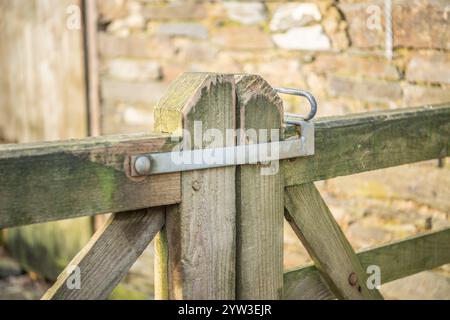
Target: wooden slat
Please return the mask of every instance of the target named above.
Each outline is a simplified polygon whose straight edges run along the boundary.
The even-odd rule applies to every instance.
[[[139,135],[126,135],[47,143],[18,145],[0,145],[0,229],[3,228],[92,215],[102,213],[127,211],[177,203],[181,200],[180,177],[179,173],[135,179],[128,177],[129,164],[125,165],[129,155],[144,152],[170,151],[173,146],[168,137],[145,134]]]
[[[235,221],[235,167],[215,169],[182,173],[182,203],[167,210],[166,225],[168,247],[169,299],[235,299],[235,256],[236,244]],[[187,133],[200,135],[200,141],[196,146],[193,142],[184,144],[185,149],[206,147],[207,142],[201,140],[201,135],[208,129],[218,129],[225,137],[225,129],[235,129],[235,86],[233,76],[197,73],[183,75],[174,82],[165,96],[160,102],[155,112],[156,131],[179,134],[185,128],[184,143],[187,139]],[[202,121],[202,129],[194,130],[194,121]],[[215,147],[223,145],[223,141],[215,141]]]
[[[276,170],[273,174],[263,175],[262,170],[269,171],[270,167],[263,165],[242,166],[237,168],[236,177],[237,208],[236,217],[237,230],[236,291],[236,298],[244,300],[253,299],[281,299],[283,283],[283,217],[284,205],[283,192],[284,188],[282,172],[278,163],[273,163]],[[258,141],[252,141],[252,143],[276,141],[271,139],[271,130],[277,130],[281,138],[280,130],[283,118],[282,102],[267,82],[259,76],[236,76],[238,128],[245,130],[254,130],[267,129],[267,133],[259,132]],[[247,144],[248,139],[241,136],[237,140]]]
[[[382,299],[382,297],[376,289],[369,290],[366,285],[367,275],[356,256],[350,244],[335,220],[314,184],[310,183],[286,188],[285,193],[286,218],[314,261],[326,283],[334,294],[340,299]],[[354,283],[350,280],[354,277]]]
[[[103,228],[98,231],[84,248],[74,259],[58,278],[56,282],[41,299],[46,300],[99,300],[106,299],[142,253],[164,224],[165,210],[161,207],[132,212],[116,214],[111,217]],[[70,279],[71,273],[78,266],[80,273],[80,290],[70,289],[66,284]]]
[[[88,136],[96,137],[101,135],[102,131],[102,115],[100,101],[99,59],[98,42],[98,16],[97,1],[81,0],[83,15],[83,36],[84,58],[85,79],[86,97],[88,121]],[[98,230],[108,220],[108,215],[99,215],[92,217],[92,221],[94,230]]]
[[[351,174],[449,156],[450,152],[450,104],[444,105],[402,109],[320,119],[316,120],[316,155],[312,157],[300,158],[284,162],[285,184],[287,186],[328,179]],[[289,128],[286,136],[295,134],[294,128]]]
[[[450,229],[446,229],[430,233],[416,236],[389,244],[366,250],[360,252],[356,255],[366,271],[369,265],[376,265],[380,267],[382,284],[406,277],[423,271],[433,269],[446,264],[450,263]],[[312,265],[288,272],[284,275],[285,299],[291,300],[298,299],[304,300],[323,299],[334,299],[335,297],[326,284],[316,267]]]

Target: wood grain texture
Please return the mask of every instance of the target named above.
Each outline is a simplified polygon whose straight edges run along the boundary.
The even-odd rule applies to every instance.
[[[283,287],[283,214],[284,208],[283,189],[283,175],[278,162],[273,162],[273,168],[277,170],[269,175],[263,175],[262,170],[270,170],[270,165],[265,164],[249,165],[237,167],[236,178],[237,207],[236,218],[237,231],[236,298],[241,300],[256,299],[281,299]],[[283,115],[282,102],[269,84],[262,77],[250,75],[246,76],[236,76],[237,110],[238,128],[244,130],[258,130],[257,141],[251,141],[249,136],[238,137],[238,144],[273,142],[280,140]],[[278,137],[271,138],[271,130],[277,130]],[[258,132],[265,128],[268,132]]]
[[[315,121],[316,127],[316,152],[315,156],[284,161],[285,185],[288,186],[316,181],[378,169],[449,156],[450,152],[450,104],[402,109],[342,116],[338,117],[322,118]],[[295,128],[289,127],[286,133],[287,137],[295,134]]]
[[[128,271],[163,226],[165,215],[163,207],[124,213],[119,213],[112,216],[104,227],[98,231],[84,248],[72,261],[53,286],[43,296],[42,300],[101,300],[106,299]],[[67,283],[75,267],[79,267],[80,275],[80,290],[69,289]]]
[[[98,18],[97,1],[81,0],[83,16],[83,39],[84,57],[85,79],[88,126],[88,136],[96,137],[102,135],[102,114],[100,102],[99,58],[98,45]],[[109,216],[107,215],[99,215],[92,217],[93,230],[98,230],[108,220]]]
[[[131,178],[126,174],[129,169],[128,157],[133,154],[172,150],[173,144],[168,137],[145,134],[125,135],[56,142],[0,146],[0,228],[10,227],[112,212],[119,212],[177,203],[181,200],[180,177],[178,173],[174,174],[146,177],[137,179]]]
[[[169,300],[169,292],[168,267],[168,249],[167,234],[164,226],[160,231],[155,239],[154,244],[155,251],[154,262],[154,273],[155,282],[154,280],[155,294],[155,300]]]
[[[98,18],[97,1],[81,0],[83,11],[83,39],[85,72],[87,104],[88,108],[89,132],[89,136],[98,136],[102,134],[101,123],[100,91],[99,68],[98,33]]]
[[[178,206],[174,206],[167,210],[166,224],[168,247],[168,267],[169,291],[171,299],[235,299],[235,244],[236,240],[235,227],[235,167],[182,173],[182,202]],[[155,110],[156,131],[179,134],[185,129],[183,141],[185,150],[192,148],[204,148],[208,145],[202,139],[199,144],[190,143],[187,132],[194,137],[194,121],[202,121],[202,129],[196,133],[202,135],[207,129],[214,128],[220,130],[225,136],[224,129],[235,129],[235,86],[233,76],[196,73],[183,75],[174,82]],[[215,141],[215,147],[223,145],[224,141]]]
[[[83,47],[81,28],[69,29],[68,22],[81,17],[76,11],[80,4],[80,0],[18,0],[14,1],[0,1],[1,22],[0,35],[0,131],[6,141],[15,142],[28,142],[85,137],[87,133],[87,113],[84,82]]]
[[[314,261],[316,266],[332,292],[340,299],[382,299],[382,297],[376,289],[369,290],[366,285],[367,275],[356,256],[350,244],[335,220],[314,184],[307,184],[285,188],[285,194],[286,218]],[[355,281],[351,284],[350,278],[354,275]]]
[[[381,283],[384,284],[399,279],[427,270],[433,269],[446,264],[450,263],[450,228],[421,235],[420,235],[374,248],[367,249],[358,253],[357,256],[365,271],[371,265],[376,265],[380,267],[381,273]],[[285,291],[284,299],[293,300],[335,299],[334,295],[328,288],[318,269],[314,265],[310,265],[285,273],[284,278],[284,283]]]

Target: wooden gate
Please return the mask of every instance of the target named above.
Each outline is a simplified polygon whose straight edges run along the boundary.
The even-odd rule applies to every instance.
[[[450,262],[450,229],[436,231],[361,252],[355,253],[314,185],[315,181],[426,160],[448,157],[450,148],[450,105],[443,105],[354,115],[316,120],[316,152],[314,156],[281,161],[278,174],[263,176],[259,173],[264,164],[229,167],[135,178],[131,176],[131,156],[146,153],[168,152],[195,132],[195,121],[202,121],[202,133],[208,129],[279,129],[281,139],[288,139],[298,136],[297,128],[282,125],[284,117],[281,99],[260,76],[193,73],[181,76],[171,87],[156,109],[157,133],[103,137],[36,144],[0,146],[0,228],[116,212],[74,259],[43,299],[106,299],[151,240],[157,236],[157,263],[156,296],[162,299],[382,299],[378,290],[367,287],[367,267],[373,265],[380,267],[382,284]],[[283,216],[287,219],[314,260],[314,264],[283,275]],[[73,291],[66,283],[74,272],[80,272],[81,288]],[[249,143],[257,143],[268,138],[260,136]],[[204,145],[190,146],[201,150]]]

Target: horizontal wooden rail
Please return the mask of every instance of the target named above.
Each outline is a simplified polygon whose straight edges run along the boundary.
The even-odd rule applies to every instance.
[[[67,141],[32,144],[6,145],[0,146],[0,228],[10,227],[112,212],[120,212],[178,203],[181,198],[179,173],[138,179],[130,178],[127,174],[128,169],[126,161],[129,155],[147,152],[169,151],[174,146],[169,137],[146,134],[124,135]]]
[[[445,264],[450,263],[450,228],[447,229],[413,237],[408,239],[360,252],[357,255],[365,271],[369,265],[376,265],[380,267],[382,284],[390,282],[426,270],[436,268]],[[316,299],[336,299],[331,291],[315,266],[311,265],[284,274],[284,298],[290,300],[299,299],[303,300]]]
[[[290,186],[368,171],[390,167],[448,156],[450,155],[450,103],[444,105],[402,109],[352,115],[341,117],[324,118],[316,120],[316,156],[284,161],[285,186]],[[292,135],[296,132],[292,128],[287,130],[287,136]]]
[[[181,200],[180,173],[136,179],[128,178],[124,164],[130,154],[171,151],[173,144],[168,136],[142,135],[125,135],[48,143],[0,146],[0,228],[10,227],[112,212],[120,212],[177,203]],[[316,120],[316,156],[283,161],[285,180],[285,185],[289,186],[372,170],[443,157],[450,155],[450,104],[445,105],[403,109],[320,119]],[[287,128],[287,136],[295,134],[295,128]]]

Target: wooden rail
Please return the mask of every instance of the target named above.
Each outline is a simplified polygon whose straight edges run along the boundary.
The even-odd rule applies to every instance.
[[[407,239],[359,252],[357,256],[363,267],[365,269],[371,265],[378,265],[382,271],[381,282],[383,284],[415,274],[426,270],[430,270],[446,264],[450,262],[450,229],[442,230],[412,237]],[[296,300],[335,299],[336,295],[328,288],[319,271],[314,265],[310,265],[285,273],[284,278],[284,298],[290,300]]]
[[[277,175],[260,176],[261,165],[221,168],[137,178],[131,178],[130,155],[171,151],[179,139],[171,139],[169,134],[194,133],[194,122],[202,120],[203,129],[277,129],[286,139],[298,134],[293,126],[281,131],[283,117],[282,102],[268,83],[258,76],[238,76],[195,73],[183,75],[171,87],[156,109],[155,114],[157,134],[125,135],[46,143],[0,146],[0,228],[116,212],[73,261],[43,299],[105,299],[152,240],[156,237],[156,294],[159,299],[328,299],[383,299],[379,292],[366,286],[366,267],[375,263],[381,268],[383,283],[450,262],[450,229],[423,235],[356,254],[342,232],[313,183],[319,180],[426,160],[447,157],[450,153],[450,104],[320,119],[316,121],[316,156],[283,161]],[[316,264],[283,274],[282,263],[283,237],[283,208],[286,217]],[[81,290],[70,290],[66,284],[74,268],[80,270],[82,282]],[[265,141],[267,137],[259,136],[258,140]]]
[[[316,156],[308,158],[299,158],[295,160],[284,162],[285,180],[285,185],[290,186],[368,171],[385,168],[432,159],[444,158],[450,155],[450,103],[448,104],[374,112],[335,117],[324,118],[316,120]],[[288,135],[293,134],[292,129],[288,131]]]
[[[17,145],[0,145],[0,229],[30,224],[67,219],[104,213],[128,211],[176,203],[181,200],[180,177],[178,173],[146,179],[132,179],[127,175],[130,169],[127,160],[130,154],[150,152],[171,151],[174,145],[166,135],[142,134],[138,135],[124,135],[45,143]]]
[[[11,145],[0,145],[0,228],[10,227],[112,212],[127,211],[181,202],[181,194],[178,174],[167,175],[136,181],[128,178],[124,164],[128,155],[144,152],[160,152],[172,150],[174,143],[167,135],[141,134],[137,135],[123,135],[47,143]],[[316,156],[283,161],[285,186],[300,184],[421,161],[446,157],[450,155],[450,104],[385,111],[320,119],[316,120]],[[286,137],[296,135],[295,128],[289,127],[286,131]]]

